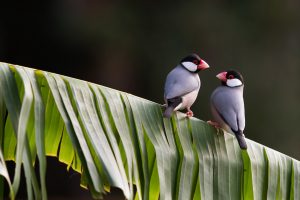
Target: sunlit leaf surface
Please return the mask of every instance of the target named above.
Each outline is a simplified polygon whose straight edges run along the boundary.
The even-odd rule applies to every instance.
[[[20,174],[23,167],[25,173],[28,199],[47,199],[46,182],[46,156],[58,157],[59,161],[65,163],[67,169],[72,168],[82,175],[81,185],[89,190],[94,198],[101,198],[112,187],[117,187],[121,189],[127,199],[156,199],[171,200],[175,199],[228,200],[253,199],[257,200],[272,199],[300,199],[300,162],[278,152],[247,139],[248,147],[247,151],[241,151],[235,137],[221,130],[217,130],[201,120],[194,118],[187,119],[183,114],[177,113],[170,119],[164,119],[162,115],[163,107],[150,101],[122,92],[84,81],[47,72],[24,67],[0,63],[0,174],[3,178],[0,182],[5,181],[10,191],[10,198],[14,199],[17,195],[20,181]],[[12,160],[16,163],[12,178],[8,176],[5,160]],[[36,162],[40,163],[37,175],[34,168]],[[3,189],[0,189],[0,197],[3,197]]]

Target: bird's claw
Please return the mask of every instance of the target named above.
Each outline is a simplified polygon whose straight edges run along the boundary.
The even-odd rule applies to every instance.
[[[216,128],[221,128],[221,125],[220,127],[219,123],[209,120],[210,121],[207,121],[208,124]]]
[[[221,127],[219,123],[209,120],[210,121],[207,121],[208,124],[216,128],[217,132],[217,135],[219,135],[219,133],[223,133],[221,129]]]
[[[186,116],[189,117],[193,117],[193,113],[190,109],[187,113],[186,111]]]

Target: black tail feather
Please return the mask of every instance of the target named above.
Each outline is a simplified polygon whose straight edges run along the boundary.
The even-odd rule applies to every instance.
[[[245,138],[245,136],[241,130],[237,131],[234,131],[236,137],[239,144],[240,148],[246,150],[247,148],[247,144]]]
[[[174,110],[182,101],[182,97],[174,97],[176,98],[168,99],[167,102],[167,107],[165,111],[164,112],[163,116],[167,118],[170,118],[171,117]]]
[[[165,111],[164,112],[163,116],[166,118],[170,118],[171,117],[174,110],[174,108],[172,107],[167,107]]]

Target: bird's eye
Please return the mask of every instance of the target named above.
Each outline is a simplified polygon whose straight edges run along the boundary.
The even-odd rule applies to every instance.
[[[198,61],[197,60],[193,60],[193,63],[197,65],[198,63]]]
[[[228,78],[229,79],[233,79],[235,77],[233,75],[229,75]]]

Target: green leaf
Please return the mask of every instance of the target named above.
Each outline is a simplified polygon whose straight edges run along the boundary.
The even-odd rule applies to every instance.
[[[30,80],[32,86],[32,90],[34,95],[34,122],[35,130],[34,128],[35,136],[35,141],[37,149],[37,153],[39,161],[39,165],[40,179],[42,195],[42,199],[47,199],[46,182],[45,177],[46,179],[46,164],[45,143],[45,117],[44,112],[45,114],[45,109],[40,90],[38,83],[35,77],[35,73],[33,69],[26,68],[26,73]]]
[[[199,184],[195,187],[201,187],[195,190],[200,190],[200,193],[201,199],[209,200],[214,198],[214,186],[213,188],[214,173],[213,168],[214,164],[214,160],[212,159],[214,156],[212,148],[213,148],[213,142],[212,137],[215,132],[212,128],[203,122],[199,120],[191,120],[191,124],[192,134],[196,151],[198,158],[199,162],[199,166],[198,180]]]
[[[150,141],[153,145],[155,150],[156,155],[158,172],[160,179],[160,197],[163,199],[172,199],[172,196],[175,194],[174,187],[177,184],[173,181],[176,180],[177,172],[177,151],[173,148],[175,148],[175,141],[173,137],[168,134],[169,138],[169,144],[165,135],[163,125],[164,127],[160,106],[151,102],[147,101],[143,101],[140,99],[128,94],[128,98],[132,108],[133,114],[135,121],[137,127],[140,132],[139,137],[143,134],[143,129]],[[167,130],[170,131],[170,125]],[[153,173],[153,171],[150,172]]]
[[[68,79],[68,83],[70,84],[71,91],[74,98],[80,100],[75,102],[79,115],[85,130],[87,132],[85,139],[90,142],[91,148],[95,150],[94,162],[97,158],[98,161],[95,162],[100,172],[103,166],[105,173],[109,179],[110,184],[118,187],[123,188],[123,184],[119,170],[115,159],[109,143],[101,126],[95,105],[93,97],[93,93],[91,92],[88,84],[84,82],[79,82],[72,79]]]
[[[300,163],[297,161],[293,159],[292,160],[292,169],[291,182],[290,199],[291,200],[293,200],[300,199],[300,189],[299,191],[300,185],[300,178],[299,180],[300,174]]]
[[[103,87],[99,88],[101,92],[106,99],[111,99],[111,101],[107,101],[107,103],[110,109],[110,112],[113,113],[111,120],[111,123],[115,125],[116,130],[119,135],[121,141],[124,148],[124,150],[128,167],[127,168],[127,173],[129,184],[129,191],[124,190],[124,194],[127,198],[132,199],[133,197],[133,188],[132,184],[133,182],[133,178],[134,176],[137,180],[136,182],[138,187],[138,191],[140,191],[140,185],[138,184],[139,176],[137,172],[137,168],[138,168],[136,160],[136,155],[134,149],[133,150],[134,145],[132,136],[130,128],[128,125],[128,121],[126,121],[126,115],[125,110],[122,99],[119,93],[119,92],[112,90],[107,90],[107,88]]]
[[[5,138],[2,137],[4,137],[6,117],[7,111],[5,105],[3,94],[3,89],[1,86],[3,84],[0,84],[0,140],[0,144],[3,144]],[[14,190],[13,190],[11,182],[7,169],[5,161],[3,154],[3,146],[1,146],[0,151],[0,175],[4,177],[8,184],[10,192],[10,198],[13,199],[15,198]],[[1,178],[1,185],[0,198],[4,199],[4,181],[2,177]],[[14,136],[13,134],[10,135]]]
[[[24,88],[25,94],[23,98],[22,104],[21,104],[16,82],[12,72],[9,68],[7,64],[0,64],[0,79],[3,90],[4,91],[3,96],[6,106],[12,120],[13,127],[18,139],[16,153],[16,164],[13,185],[13,189],[15,194],[17,193],[19,186],[20,180],[20,176],[22,160],[24,159],[24,168],[25,174],[27,181],[27,188],[28,198],[33,199],[32,188],[34,189],[35,197],[39,199],[40,194],[35,174],[33,169],[28,140],[26,136],[27,123],[29,118],[30,110],[33,98],[30,83],[27,77],[23,68],[18,66],[15,66],[17,72],[21,79],[24,84]],[[25,147],[25,153],[23,150]]]
[[[115,132],[116,132],[114,124],[111,123],[111,114],[109,110],[107,110],[107,104],[104,97],[103,96],[100,92],[99,88],[95,85],[94,84],[90,84],[90,86],[95,98],[95,104],[98,116],[104,132],[108,140],[114,155],[116,163],[114,163],[118,166],[114,166],[119,170],[119,175],[122,181],[118,184],[121,184],[125,191],[129,192],[128,184],[128,180],[126,176],[125,169],[122,161],[121,152],[118,145],[118,140],[116,137]]]
[[[48,83],[50,87],[56,103],[64,121],[73,144],[77,146],[75,147],[82,150],[78,152],[80,157],[83,164],[84,170],[88,170],[86,171],[88,178],[88,183],[92,183],[91,186],[95,188],[96,193],[93,193],[96,197],[98,192],[99,194],[104,191],[102,182],[99,175],[100,175],[93,160],[91,153],[86,140],[85,139],[84,134],[78,119],[72,106],[66,86],[63,80],[59,75],[53,74],[55,81],[49,75],[48,77],[46,73],[44,74],[47,79]]]
[[[5,122],[3,141],[4,139],[3,149],[4,159],[7,160],[15,161],[15,151],[17,142],[16,137],[16,135],[13,129],[13,128],[10,115],[8,114],[6,118],[6,124]]]
[[[45,179],[46,173],[46,156],[56,156],[60,162],[65,163],[68,170],[71,166],[77,172],[82,174],[81,181],[81,186],[90,190],[92,197],[101,199],[105,193],[110,191],[110,187],[119,187],[128,199],[162,200],[185,199],[220,200],[227,199],[231,200],[300,199],[300,162],[255,142],[247,140],[248,148],[245,152],[240,149],[235,137],[221,130],[213,128],[206,123],[195,118],[188,118],[178,111],[170,120],[162,117],[162,107],[158,104],[129,94],[91,83],[55,74],[28,68],[0,63],[0,175],[7,181],[11,199],[15,199],[18,190],[22,165],[25,173],[28,199],[47,199]],[[4,160],[12,160],[16,162],[12,185]],[[39,163],[39,182],[34,170],[34,165],[37,158]]]
[[[71,139],[70,138],[66,130],[67,129],[64,129],[62,139],[60,145],[59,155],[58,157],[60,162],[67,164],[68,171],[71,166],[72,162],[75,158],[75,152],[73,148],[70,148],[72,145]],[[77,166],[75,167],[76,171],[81,172],[81,167],[79,166]],[[77,165],[77,162],[76,163]]]
[[[192,199],[195,187],[198,171],[198,165],[197,167],[198,161],[196,156],[194,153],[191,135],[188,126],[188,121],[186,117],[181,115],[176,115],[174,121],[173,120],[174,132],[178,136],[178,140],[177,138],[178,145],[177,145],[180,149],[180,165],[178,173],[178,178],[177,185],[178,183],[178,188],[177,199]]]

